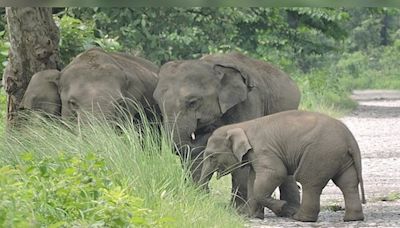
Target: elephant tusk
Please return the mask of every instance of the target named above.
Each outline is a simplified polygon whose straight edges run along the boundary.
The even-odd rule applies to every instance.
[[[191,134],[191,139],[194,141],[196,138],[196,136],[194,132],[192,133]]]

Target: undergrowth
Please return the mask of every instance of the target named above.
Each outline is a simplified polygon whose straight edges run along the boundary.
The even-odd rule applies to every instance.
[[[65,123],[61,124],[38,117],[34,117],[18,131],[10,131],[0,139],[3,145],[0,150],[0,226],[7,227],[18,226],[43,226],[60,227],[83,226],[106,226],[111,227],[130,226],[159,227],[243,227],[243,220],[230,205],[228,200],[222,199],[216,194],[207,194],[191,183],[177,156],[172,152],[171,143],[161,131],[148,123],[138,126],[127,121],[123,123],[108,123],[94,119],[88,124],[78,126]],[[115,124],[119,125],[119,131],[115,130]]]

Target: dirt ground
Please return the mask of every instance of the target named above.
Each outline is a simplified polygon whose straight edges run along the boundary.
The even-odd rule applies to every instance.
[[[264,221],[256,219],[251,220],[248,226],[256,228],[267,227],[400,227],[400,195],[397,195],[397,200],[387,201],[381,200],[385,197],[395,194],[400,194],[400,91],[378,90],[365,90],[363,91],[354,91],[352,96],[359,104],[358,108],[348,115],[340,119],[350,128],[359,144],[362,155],[363,175],[367,204],[363,205],[365,221],[361,222],[343,222],[344,210],[343,198],[340,191],[331,181],[323,191],[321,198],[321,210],[318,221],[314,223],[307,223],[299,222],[286,218],[278,218],[267,209]]]

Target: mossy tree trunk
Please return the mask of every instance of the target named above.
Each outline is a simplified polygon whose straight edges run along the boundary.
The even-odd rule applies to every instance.
[[[60,64],[59,55],[59,30],[54,21],[52,15],[52,8],[38,8],[26,7],[22,8],[6,7],[6,17],[8,26],[9,38],[11,46],[9,53],[9,63],[4,72],[3,78],[5,88],[7,95],[7,122],[9,127],[15,125],[17,121],[17,116],[18,108],[23,97],[25,91],[33,74],[39,71],[47,69],[58,69]]]

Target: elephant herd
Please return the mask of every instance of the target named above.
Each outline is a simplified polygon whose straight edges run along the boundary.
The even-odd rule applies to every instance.
[[[264,218],[264,207],[270,208],[276,215],[288,217],[301,221],[316,221],[319,213],[319,198],[322,190],[330,179],[343,191],[346,206],[345,221],[363,220],[361,201],[365,202],[361,173],[361,158],[357,143],[349,130],[341,122],[322,114],[297,110],[300,100],[300,92],[297,86],[289,76],[269,63],[248,57],[240,53],[216,54],[208,55],[196,60],[184,60],[167,62],[160,67],[145,59],[121,53],[110,53],[98,48],[93,48],[82,53],[61,71],[47,70],[36,73],[32,78],[21,102],[21,108],[37,111],[68,120],[83,119],[86,111],[112,119],[119,115],[118,108],[122,107],[133,117],[137,117],[139,105],[147,112],[159,114],[164,126],[171,134],[179,155],[183,161],[190,161],[191,176],[194,181],[208,190],[207,184],[214,172],[221,176],[230,173],[232,178],[232,200],[239,212],[251,217]],[[280,191],[280,199],[274,199],[270,196],[278,186]],[[303,187],[301,204],[299,190],[296,181]],[[361,188],[362,200],[360,200],[358,184]]]

